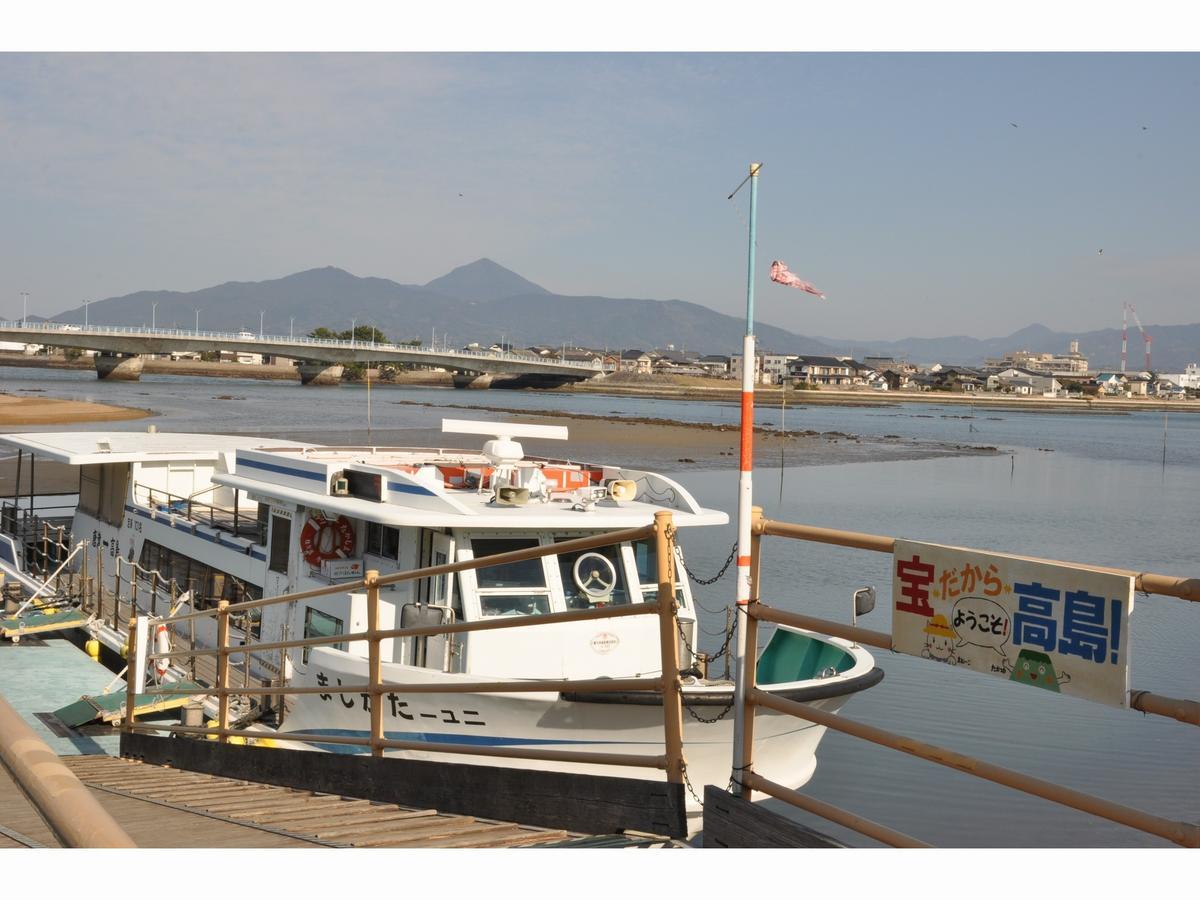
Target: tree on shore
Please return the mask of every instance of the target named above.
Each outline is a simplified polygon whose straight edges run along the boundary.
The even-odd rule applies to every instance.
[[[315,339],[334,340],[354,340],[355,342],[380,344],[389,342],[386,336],[378,327],[367,325],[358,325],[352,330],[347,330],[336,332],[326,326],[321,326],[309,332],[308,336]]]

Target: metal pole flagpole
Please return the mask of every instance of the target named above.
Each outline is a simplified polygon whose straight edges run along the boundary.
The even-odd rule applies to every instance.
[[[751,595],[751,532],[755,362],[754,309],[757,179],[762,163],[751,163],[749,179],[751,183],[747,283],[747,321],[743,347],[741,413],[741,437],[737,529],[736,626],[737,632],[733,667],[735,682],[734,700],[735,704],[732,774],[733,793],[740,797],[745,791],[739,777],[744,766],[743,738],[746,725],[746,688],[744,674],[744,663],[747,652],[755,653],[755,648],[747,648],[747,608]]]

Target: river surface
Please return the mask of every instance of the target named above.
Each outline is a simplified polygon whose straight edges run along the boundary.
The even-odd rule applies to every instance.
[[[768,518],[1194,578],[1200,570],[1200,415],[1147,412],[1118,415],[1036,413],[931,403],[876,407],[804,407],[759,409],[758,423],[799,429],[995,445],[1000,455],[779,468],[762,459],[755,475],[756,500]],[[1200,820],[1200,734],[1194,726],[1011,685],[1006,681],[875,649],[876,661],[887,673],[882,685],[849,700],[844,716],[1171,819]],[[1170,847],[1160,839],[831,731],[820,745],[818,770],[806,793],[941,847]],[[365,387],[321,388],[248,380],[146,376],[138,383],[98,382],[90,372],[0,368],[0,390],[151,408],[156,419],[79,427],[91,430],[141,430],[151,421],[161,430],[323,434],[329,442],[360,438],[367,421]],[[852,591],[867,584],[879,588],[879,608],[860,622],[872,630],[889,631],[890,556],[770,537],[763,555],[763,598],[769,605],[848,622]],[[739,413],[735,405],[606,396],[392,387],[372,390],[371,413],[375,429],[433,428],[448,411],[437,405],[470,405],[735,424]],[[1200,667],[1196,663],[1200,606],[1170,597],[1137,597],[1130,634],[1131,687],[1177,698],[1200,698]],[[700,577],[713,576],[735,539],[729,526],[685,535],[688,565]],[[696,587],[706,651],[719,647],[734,584],[728,574],[711,587]],[[674,473],[702,504],[735,512],[735,473],[691,470]],[[786,814],[860,847],[870,842],[817,818],[788,810]]]

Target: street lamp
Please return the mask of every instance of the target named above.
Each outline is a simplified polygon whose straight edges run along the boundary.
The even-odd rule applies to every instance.
[[[152,305],[152,326],[151,331],[156,330],[156,310],[158,303],[155,301]]]
[[[260,310],[260,329],[259,336],[261,340],[263,337],[265,312],[266,311]]]
[[[294,340],[294,316],[289,318],[289,340]]]
[[[84,327],[87,328],[89,320],[88,319],[88,315],[89,305],[90,301],[86,300],[84,301],[85,311],[85,320]]]
[[[27,326],[27,300],[29,295],[27,291],[20,292],[23,299],[23,306],[22,327]]]
[[[352,317],[352,326],[350,336],[351,343],[351,347],[355,347],[355,333],[356,319]]]
[[[194,308],[195,316],[195,324],[194,331],[198,334],[199,331],[198,320],[200,308]]]

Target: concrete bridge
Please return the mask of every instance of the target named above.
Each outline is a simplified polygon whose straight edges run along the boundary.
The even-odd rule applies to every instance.
[[[602,374],[600,364],[554,361],[505,352],[434,349],[361,341],[137,327],[98,326],[0,321],[0,341],[99,351],[94,359],[98,378],[138,381],[143,367],[142,354],[227,351],[277,356],[296,359],[302,384],[337,384],[345,364],[353,363],[394,363],[441,368],[453,372],[456,387],[489,387],[493,375],[512,375],[532,386],[551,386],[588,379]]]

